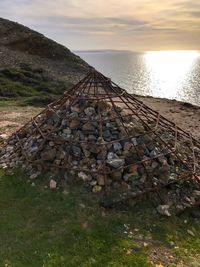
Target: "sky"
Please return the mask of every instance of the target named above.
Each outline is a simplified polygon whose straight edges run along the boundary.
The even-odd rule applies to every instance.
[[[0,0],[0,17],[6,18],[23,24],[33,29],[38,31],[73,50],[113,49],[139,51],[158,50],[200,50],[200,1],[196,0]]]

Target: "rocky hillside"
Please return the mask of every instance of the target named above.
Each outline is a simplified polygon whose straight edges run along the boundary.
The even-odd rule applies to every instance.
[[[20,24],[4,19],[0,18],[0,97],[14,97],[21,96],[19,97],[41,96],[41,94],[47,95],[52,94],[60,94],[64,89],[69,87],[71,84],[75,83],[87,73],[89,68],[88,64],[79,57],[74,54],[68,49],[52,40],[47,38],[43,35]]]

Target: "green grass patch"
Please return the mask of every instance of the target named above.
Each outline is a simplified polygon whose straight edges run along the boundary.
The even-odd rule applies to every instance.
[[[127,249],[137,249],[137,244],[132,241],[128,241],[124,238],[122,229],[123,225],[123,221],[117,217],[102,218],[100,210],[96,207],[97,203],[89,199],[87,194],[82,192],[76,188],[66,196],[59,190],[55,191],[45,190],[44,187],[33,187],[27,183],[24,177],[18,176],[6,176],[1,172],[0,181],[0,207],[2,216],[0,222],[0,266],[13,266],[17,267],[42,266],[46,267],[69,266],[142,266],[150,266],[147,262],[145,253],[141,250],[135,254],[131,255],[126,255]],[[79,203],[85,203],[86,207],[82,208]]]
[[[189,218],[187,224],[183,223],[183,218],[177,218],[164,219],[158,216],[154,209],[145,206],[141,208],[111,210],[105,214],[102,213],[102,209],[98,206],[98,197],[83,190],[83,186],[71,184],[66,187],[68,194],[64,194],[62,189],[52,190],[45,188],[48,182],[44,177],[34,181],[37,186],[32,186],[23,175],[17,174],[10,176],[0,170],[0,208],[1,212],[0,227],[0,266],[25,267],[74,267],[79,266],[88,267],[93,266],[102,267],[106,266],[123,267],[127,266],[138,267],[148,267],[153,266],[147,261],[148,248],[144,248],[138,244],[137,240],[134,235],[142,234],[145,238],[149,237],[153,238],[153,242],[160,242],[163,246],[168,246],[169,241],[173,240],[179,247],[177,257],[182,258],[195,255],[200,250],[200,243],[199,239],[200,225],[194,220]],[[125,232],[124,224],[129,226],[129,230],[134,233],[133,237],[129,237]],[[196,237],[189,236],[186,232],[188,228],[193,230],[196,233]]]

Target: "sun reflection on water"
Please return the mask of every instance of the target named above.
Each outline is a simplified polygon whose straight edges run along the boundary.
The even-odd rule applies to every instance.
[[[196,60],[200,55],[199,51],[151,51],[144,54],[145,63],[149,81],[149,94],[154,95],[166,98],[184,98],[187,94],[187,77],[191,72]]]

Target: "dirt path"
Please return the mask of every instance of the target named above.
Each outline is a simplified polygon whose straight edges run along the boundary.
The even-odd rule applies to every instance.
[[[21,127],[33,117],[42,110],[40,109],[42,108],[27,107],[9,106],[7,107],[0,107],[0,137],[5,138],[6,138],[11,134]]]
[[[185,130],[190,131],[195,138],[198,139],[200,138],[200,107],[193,106],[189,104],[184,104],[184,103],[173,100],[169,100],[156,98],[146,97],[136,97],[140,100],[144,102],[144,104],[157,111],[162,115],[168,119],[174,122],[180,127]]]

